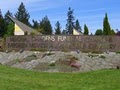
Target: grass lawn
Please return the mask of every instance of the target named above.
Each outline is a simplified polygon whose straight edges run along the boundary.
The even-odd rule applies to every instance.
[[[120,90],[120,70],[101,70],[89,72],[83,73],[52,73],[38,72],[25,70],[13,68],[8,67],[0,65],[0,90]]]

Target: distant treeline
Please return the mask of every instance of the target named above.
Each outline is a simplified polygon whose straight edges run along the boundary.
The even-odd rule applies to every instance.
[[[66,35],[72,35],[73,33],[73,28],[82,33],[85,35],[93,35],[92,33],[90,34],[90,32],[86,24],[84,24],[84,30],[81,29],[81,26],[78,19],[75,19],[75,16],[72,14],[74,14],[74,10],[69,7],[67,12],[66,15],[67,13],[67,18],[65,28],[64,30],[61,30],[61,25],[59,21],[56,21],[56,23],[54,29],[53,28],[49,19],[48,16],[43,17],[42,19],[38,21],[39,20],[35,20],[33,19],[31,24],[29,20],[30,19],[30,15],[28,11],[27,11],[23,2],[21,2],[20,6],[19,6],[17,11],[14,15],[8,10],[4,16],[3,17],[2,13],[0,9],[0,37],[5,37],[9,36],[14,35],[14,22],[13,22],[9,19],[8,15],[14,17],[18,20],[29,26],[33,28],[39,32],[43,33],[41,34],[50,35],[54,34],[59,35],[61,34]],[[111,27],[109,23],[108,16],[106,12],[105,15],[105,16],[103,20],[103,29],[100,29],[96,30],[95,35],[120,35],[120,31],[118,29],[116,33],[115,32]]]

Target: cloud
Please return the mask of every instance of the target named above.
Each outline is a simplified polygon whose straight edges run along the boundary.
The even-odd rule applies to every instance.
[[[68,4],[67,2],[70,0],[56,0],[54,1],[50,0],[46,0],[46,1],[39,3],[38,3],[31,5],[31,7],[29,9],[30,12],[35,12],[39,11],[37,12],[46,10],[50,9],[59,8]]]
[[[26,6],[30,7],[29,6],[29,5],[39,2],[39,3],[47,0],[10,0],[4,1],[6,0],[1,0],[0,3],[0,8],[3,12],[4,13],[8,11],[6,10],[9,10],[15,12],[15,9],[16,11],[19,6],[22,1],[25,5]]]
[[[29,11],[28,12],[32,13],[30,12],[34,13],[33,12],[45,11],[44,10],[52,9],[60,7],[67,5],[69,0],[54,0],[56,1],[50,0],[9,0],[5,1],[4,0],[0,1],[0,9],[3,11],[4,15],[7,11],[8,10],[9,10],[14,13],[15,13],[19,6],[22,1],[25,5],[27,7],[25,8]]]
[[[81,13],[88,12],[86,13],[90,12],[103,11],[110,9],[111,8],[96,8],[98,9],[92,8],[94,9],[89,9],[77,11],[80,13]]]

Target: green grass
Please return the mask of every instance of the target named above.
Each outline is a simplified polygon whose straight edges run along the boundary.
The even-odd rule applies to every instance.
[[[101,70],[89,72],[83,73],[51,73],[39,72],[31,71],[20,69],[12,68],[5,66],[0,65],[0,90],[120,90],[120,70],[112,70],[114,69],[108,70]]]

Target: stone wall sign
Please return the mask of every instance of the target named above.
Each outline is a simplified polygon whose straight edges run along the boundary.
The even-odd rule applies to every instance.
[[[118,36],[85,36],[81,35],[83,36],[78,35],[74,36],[70,35],[71,36],[63,35],[41,35],[39,36],[13,36],[6,38],[6,48],[9,49],[29,49],[27,50],[35,49],[39,49],[43,48],[41,49],[52,50],[73,50],[90,51],[120,51],[120,37]]]

